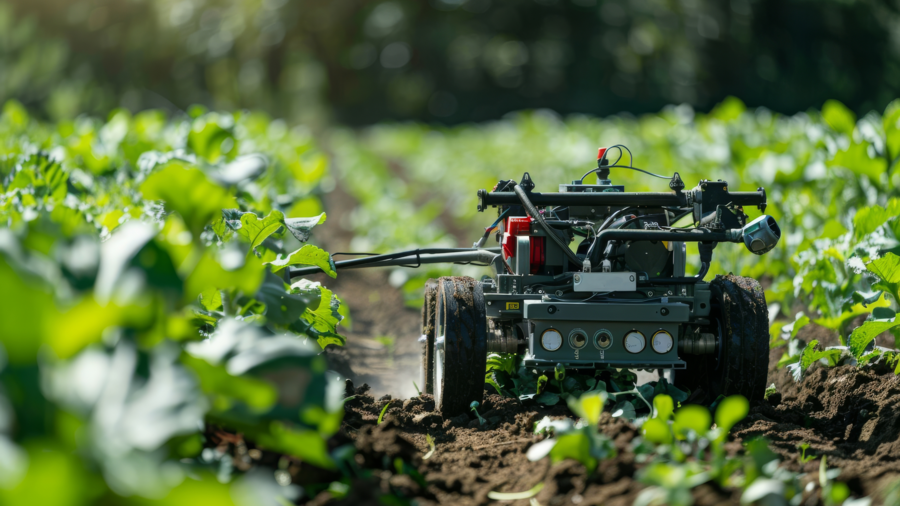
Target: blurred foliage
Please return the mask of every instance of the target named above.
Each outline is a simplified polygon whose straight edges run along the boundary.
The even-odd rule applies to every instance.
[[[273,504],[277,497],[296,499],[303,491],[277,475],[287,472],[261,460],[266,455],[325,470],[338,468],[326,442],[340,428],[342,385],[327,371],[321,347],[344,342],[335,329],[341,319],[338,298],[319,284],[301,279],[291,285],[266,266],[275,261],[333,266],[329,254],[307,243],[311,228],[325,220],[324,215],[303,219],[292,216],[318,207],[316,192],[325,174],[321,155],[308,137],[262,115],[202,113],[170,119],[155,110],[133,116],[119,109],[106,122],[84,117],[51,125],[32,120],[18,102],[7,102],[0,117],[0,319],[0,504]],[[233,447],[209,441],[209,433],[230,436]],[[255,445],[256,459],[248,456],[244,435]],[[235,461],[239,446],[245,454]]]
[[[897,36],[900,12],[894,3],[835,0],[813,3],[803,0],[660,1],[656,0],[539,0],[523,2],[508,0],[342,0],[327,2],[304,0],[2,0],[0,8],[0,101],[12,97],[55,118],[68,119],[84,111],[103,114],[115,107],[182,109],[195,102],[219,109],[255,108],[292,120],[367,123],[388,119],[438,120],[452,123],[493,119],[520,109],[550,108],[561,113],[609,114],[624,111],[639,113],[655,111],[670,103],[686,103],[705,111],[729,95],[739,96],[749,104],[788,113],[819,106],[828,98],[838,99],[857,112],[883,108],[900,90]]]

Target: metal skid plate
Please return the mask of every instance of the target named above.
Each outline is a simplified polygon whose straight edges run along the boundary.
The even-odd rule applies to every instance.
[[[632,291],[636,291],[636,281],[637,275],[633,272],[583,272],[574,274],[574,291],[579,292],[601,292]]]

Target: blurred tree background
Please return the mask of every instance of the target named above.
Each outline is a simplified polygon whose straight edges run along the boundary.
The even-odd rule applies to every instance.
[[[667,103],[686,103],[703,112],[730,94],[747,103],[787,114],[819,106],[830,97],[861,113],[882,108],[900,92],[900,12],[896,3],[874,0],[729,0],[0,0],[0,103],[12,97],[49,119],[65,119],[80,113],[106,114],[111,108],[183,110],[195,102],[219,109],[254,108],[295,122],[359,124],[408,119],[456,123],[496,118],[510,111],[536,108],[600,115],[657,111]]]

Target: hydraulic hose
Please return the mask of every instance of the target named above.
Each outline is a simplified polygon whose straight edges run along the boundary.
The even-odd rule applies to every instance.
[[[582,260],[569,248],[567,244],[563,242],[552,228],[546,222],[535,206],[533,205],[525,191],[519,185],[515,185],[513,189],[524,207],[527,213],[533,220],[537,221],[542,228],[552,241],[555,242],[575,265],[579,266],[583,265]]]

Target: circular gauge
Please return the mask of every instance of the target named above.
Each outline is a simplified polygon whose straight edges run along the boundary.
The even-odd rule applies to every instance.
[[[556,351],[562,346],[563,339],[559,331],[551,328],[544,331],[541,336],[541,346],[548,351]]]
[[[627,351],[631,353],[640,353],[645,347],[646,341],[644,336],[640,331],[632,330],[624,338],[624,345]]]
[[[587,344],[588,340],[588,336],[584,330],[580,329],[574,329],[569,335],[569,343],[572,348],[579,349],[583,348]]]
[[[668,332],[664,330],[660,330],[654,334],[651,340],[651,348],[658,353],[663,354],[668,352],[672,349],[674,342],[672,335]]]
[[[602,329],[595,333],[594,338],[594,343],[596,347],[602,350],[609,349],[613,342],[613,336],[611,332],[605,329]]]

